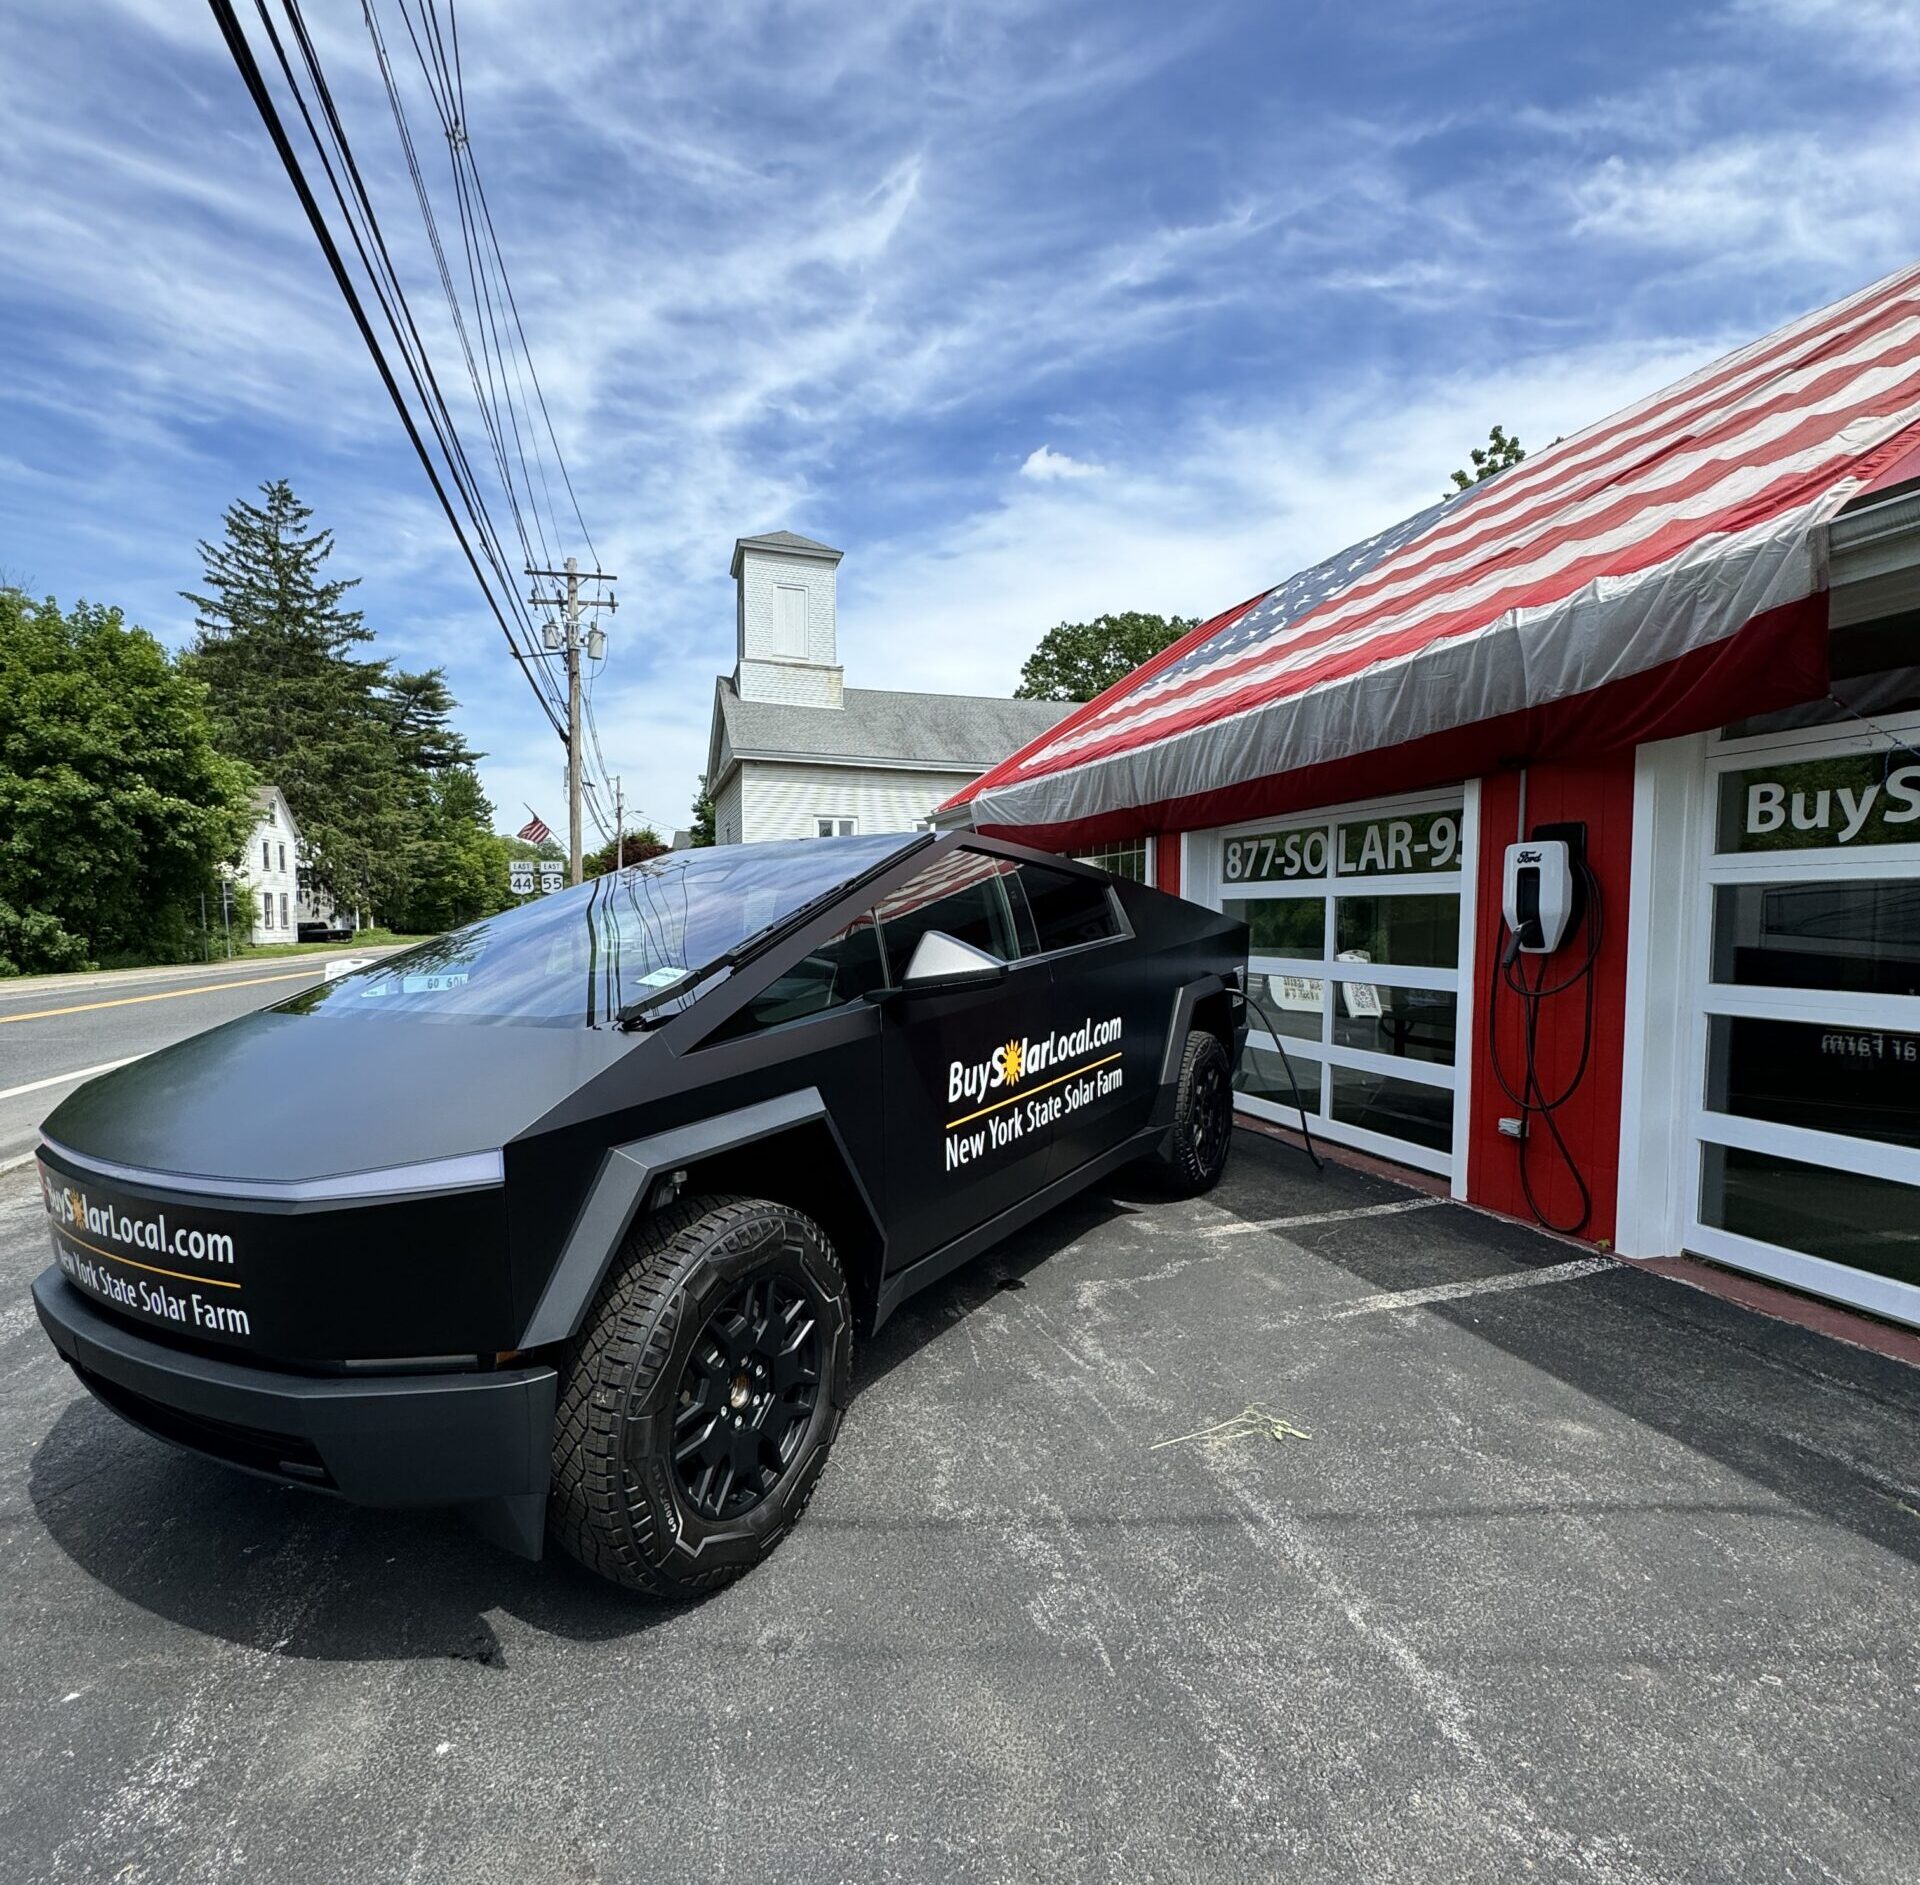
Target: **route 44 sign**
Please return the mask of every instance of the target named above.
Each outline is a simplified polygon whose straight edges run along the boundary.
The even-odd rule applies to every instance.
[[[510,893],[516,896],[526,896],[534,893],[535,885],[534,869],[531,861],[511,860],[509,870],[509,883]]]

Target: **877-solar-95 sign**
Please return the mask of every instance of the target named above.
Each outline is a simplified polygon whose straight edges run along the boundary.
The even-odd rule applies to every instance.
[[[1230,884],[1289,882],[1329,877],[1413,875],[1457,871],[1461,864],[1460,812],[1449,810],[1393,816],[1235,837],[1224,842],[1223,877]]]

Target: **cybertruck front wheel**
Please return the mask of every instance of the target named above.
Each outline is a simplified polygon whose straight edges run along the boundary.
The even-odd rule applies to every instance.
[[[817,1224],[795,1209],[763,1200],[709,1197],[677,1203],[636,1226],[565,1358],[556,1421],[549,1526],[559,1543],[584,1566],[621,1585],[657,1598],[690,1598],[721,1587],[765,1559],[804,1511],[841,1420],[851,1369],[851,1317],[846,1284],[831,1244]]]
[[[1227,1051],[1216,1035],[1198,1029],[1190,1033],[1185,1044],[1176,1091],[1174,1120],[1159,1155],[1162,1172],[1171,1188],[1183,1196],[1196,1196],[1213,1188],[1223,1174],[1231,1145],[1233,1121],[1232,1070]]]

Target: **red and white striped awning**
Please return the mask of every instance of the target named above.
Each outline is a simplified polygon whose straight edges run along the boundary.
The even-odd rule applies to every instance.
[[[977,827],[1063,849],[1446,782],[1517,760],[1615,749],[1819,694],[1825,686],[1824,525],[1920,435],[1920,265],[1763,338],[1486,482],[1207,622],[956,795]]]

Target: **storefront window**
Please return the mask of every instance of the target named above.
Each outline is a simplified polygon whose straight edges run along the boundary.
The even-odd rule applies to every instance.
[[[1248,925],[1253,1013],[1239,1085],[1251,1108],[1288,1123],[1298,1112],[1278,1054],[1284,1043],[1314,1130],[1440,1173],[1454,1171],[1456,1065],[1462,941],[1462,887],[1470,827],[1464,805],[1427,802],[1342,813],[1221,835],[1214,868],[1220,908]]]

